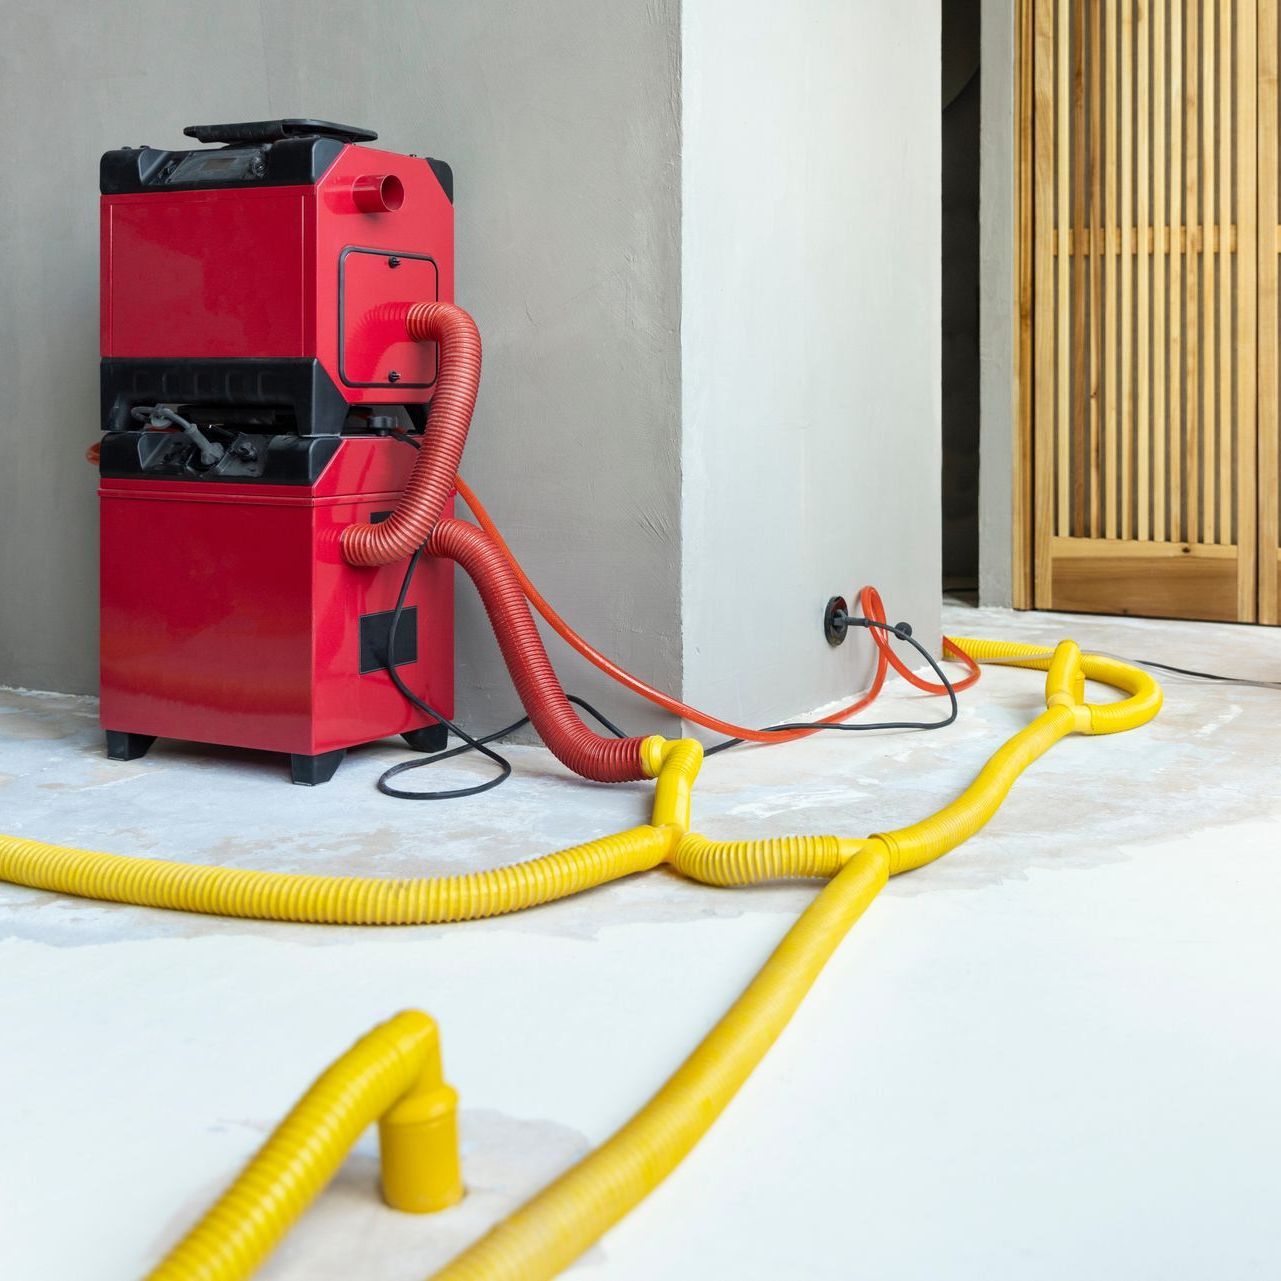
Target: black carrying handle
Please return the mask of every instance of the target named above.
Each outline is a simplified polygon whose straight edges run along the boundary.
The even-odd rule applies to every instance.
[[[368,142],[377,139],[377,133],[364,128],[307,118],[288,118],[280,120],[198,125],[189,125],[183,130],[184,134],[202,143],[249,144],[273,143],[290,137],[319,136],[331,137],[346,142]]]

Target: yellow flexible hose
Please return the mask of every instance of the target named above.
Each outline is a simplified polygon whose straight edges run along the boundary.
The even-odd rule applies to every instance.
[[[713,1123],[781,1031],[828,958],[891,874],[919,867],[955,847],[989,820],[1022,770],[1075,727],[1074,711],[1056,704],[999,749],[958,799],[924,822],[860,842],[826,838],[787,838],[772,842],[718,844],[689,835],[677,844],[675,856],[706,879],[738,884],[786,875],[814,875],[851,855],[786,936],[741,997],[667,1084],[611,1138],[437,1273],[431,1281],[543,1281],[556,1275],[661,1182]],[[1152,718],[1160,707],[1160,689],[1144,672],[1080,658],[1079,651],[1064,664],[1079,663],[1091,677],[1117,684],[1133,696],[1113,706],[1113,728],[1132,728]],[[975,659],[1007,657],[1010,648],[988,642],[960,641]],[[722,870],[710,867],[719,853],[726,862]],[[1048,670],[1052,658],[1043,656],[1036,664]]]
[[[671,837],[647,824],[523,863],[474,873],[415,879],[317,876],[179,863],[74,849],[0,834],[0,879],[45,890],[138,905],[252,919],[358,925],[404,925],[446,923],[494,916],[545,903],[659,865],[666,857]]]
[[[250,1275],[330,1179],[360,1134],[375,1120],[380,1120],[384,1195],[397,1208],[418,1212],[445,1208],[462,1197],[456,1128],[456,1095],[442,1080],[439,1044],[435,1022],[420,1012],[407,1010],[371,1031],[321,1074],[217,1202],[148,1277],[148,1281],[235,1281]]]
[[[683,875],[706,884],[729,887],[790,878],[831,879],[864,843],[831,836],[802,836],[723,842],[690,833],[680,839],[670,857],[671,865]]]
[[[719,843],[689,832],[692,787],[703,757],[699,743],[651,738],[641,748],[647,770],[657,778],[651,824],[507,868],[459,876],[398,881],[305,876],[178,864],[63,848],[14,837],[0,837],[0,878],[48,890],[160,907],[266,919],[363,924],[405,924],[470,919],[533,906],[667,861],[690,878],[725,887],[787,877],[830,878],[742,995],[665,1085],[612,1137],[436,1274],[435,1281],[542,1281],[557,1274],[657,1186],[706,1132],[783,1029],[832,952],[891,875],[920,867],[959,845],[992,817],[1022,770],[1069,733],[1114,733],[1144,724],[1159,712],[1162,691],[1150,675],[1115,659],[1083,655],[1068,641],[1051,654],[1040,647],[965,638],[956,643],[979,662],[1004,662],[1047,670],[1045,711],[996,751],[961,796],[925,821],[860,840],[820,835]],[[405,1069],[361,1057],[364,1040],[321,1078],[215,1208],[152,1276],[167,1281],[243,1281],[334,1170],[361,1127],[406,1092]],[[405,1102],[417,1128],[403,1126],[393,1166],[416,1171],[439,1110]],[[1082,701],[1085,678],[1117,687],[1129,697],[1103,705]],[[416,1209],[414,1193],[390,1194],[388,1200]]]
[[[660,1183],[702,1137],[777,1038],[835,948],[885,882],[885,860],[882,854],[856,857],[812,902],[741,996],[657,1094],[612,1137],[432,1277],[434,1281],[538,1281],[555,1276]]]

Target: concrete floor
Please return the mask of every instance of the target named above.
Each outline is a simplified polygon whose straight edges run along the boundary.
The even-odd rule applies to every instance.
[[[1130,736],[1063,743],[1026,775],[989,829],[944,862],[892,883],[842,947],[790,1028],[708,1138],[662,1188],[571,1271],[603,1281],[699,1278],[842,1280],[1275,1277],[1280,1271],[1281,932],[1280,692],[1170,682],[1160,721]],[[92,903],[0,885],[0,1099],[0,1273],[17,1281],[137,1278],[214,1197],[317,1071],[369,1025],[408,1005],[440,1019],[449,1079],[460,1089],[468,1197],[456,1209],[428,1219],[397,1215],[378,1201],[372,1133],[260,1275],[273,1281],[418,1281],[628,1117],[724,1009],[814,893],[813,885],[715,891],[657,872],[512,918],[452,927],[372,931],[227,921]],[[515,748],[516,779],[498,794],[438,807],[390,801],[372,790],[377,772],[404,753],[390,744],[355,753],[328,788],[290,788],[272,759],[164,743],[132,765],[104,761],[91,699],[0,691],[0,827],[49,841],[241,866],[402,876],[499,864],[633,824],[647,814],[647,787],[598,788],[573,779],[539,748]],[[714,758],[696,789],[697,826],[718,836],[828,830],[857,835],[922,817],[960,789],[992,749],[1039,710],[1039,676],[991,668],[943,733],[843,736]],[[1262,677],[1281,677],[1281,633],[1241,627],[1026,615],[949,606],[949,631],[1051,642],[1064,635],[1116,652]],[[885,715],[939,711],[893,682],[878,708]]]

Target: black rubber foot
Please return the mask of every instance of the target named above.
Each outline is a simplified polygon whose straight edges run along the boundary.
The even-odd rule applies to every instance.
[[[110,760],[131,761],[145,756],[155,741],[155,736],[118,731],[105,730],[107,756]]]
[[[448,731],[445,725],[437,723],[400,735],[412,749],[425,753],[433,753],[444,750],[447,745]]]
[[[316,755],[292,754],[291,759],[292,782],[297,785],[314,786],[322,784],[331,780],[346,755],[346,748]]]

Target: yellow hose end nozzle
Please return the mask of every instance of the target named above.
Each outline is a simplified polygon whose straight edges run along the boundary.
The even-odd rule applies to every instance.
[[[437,1212],[456,1204],[463,1196],[457,1121],[458,1092],[444,1082],[434,1088],[409,1095],[379,1120],[382,1192],[388,1206],[403,1212],[420,1214]]]
[[[378,1120],[383,1197],[392,1208],[410,1213],[432,1213],[456,1204],[463,1196],[457,1123],[458,1093],[444,1081],[438,1029],[434,1019],[420,1011],[403,1012],[376,1031],[394,1043],[397,1051],[416,1071],[416,1078],[410,1087]]]

